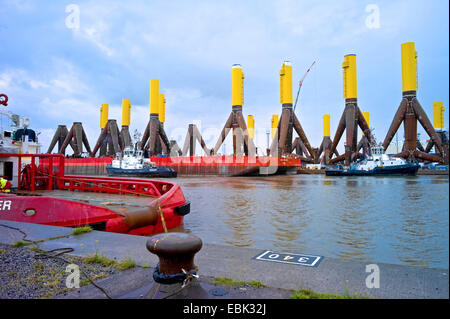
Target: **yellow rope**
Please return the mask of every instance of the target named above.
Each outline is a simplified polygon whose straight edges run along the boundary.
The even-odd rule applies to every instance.
[[[165,221],[161,207],[159,201],[158,202],[158,209],[161,219],[162,223],[165,233],[169,232],[168,231],[166,226]]]

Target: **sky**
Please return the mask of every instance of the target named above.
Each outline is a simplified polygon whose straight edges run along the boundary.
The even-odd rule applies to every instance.
[[[449,88],[449,1],[367,1],[356,0],[334,1],[302,1],[298,0],[258,1],[55,1],[0,0],[0,92],[9,95],[8,111],[31,118],[31,128],[40,133],[39,138],[45,152],[58,125],[63,124],[70,128],[73,122],[82,122],[92,149],[99,135],[100,107],[102,103],[109,103],[109,117],[121,122],[121,102],[123,98],[130,99],[132,107],[130,131],[143,133],[149,118],[150,79],[159,79],[160,93],[166,94],[166,134],[182,147],[189,123],[197,123],[209,149],[213,147],[231,110],[231,65],[241,63],[245,76],[245,91],[244,116],[254,115],[257,147],[266,149],[266,136],[272,114],[281,114],[279,95],[279,71],[284,60],[290,60],[293,66],[294,96],[297,92],[298,82],[312,62],[317,61],[303,84],[296,112],[310,143],[317,148],[323,136],[322,114],[331,114],[331,131],[332,139],[345,105],[342,90],[342,62],[346,54],[357,54],[358,104],[362,112],[370,112],[370,125],[378,141],[382,142],[400,102],[402,94],[401,63],[401,43],[414,41],[418,57],[418,99],[432,122],[432,102],[443,101],[445,108],[445,127],[448,128]],[[231,136],[226,140],[225,153],[231,153]],[[426,134],[419,124],[422,139],[426,139]],[[403,138],[403,128],[399,127],[399,138]],[[344,139],[337,148],[342,152]]]

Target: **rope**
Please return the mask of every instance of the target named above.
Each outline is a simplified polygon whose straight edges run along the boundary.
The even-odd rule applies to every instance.
[[[159,200],[157,201],[158,205],[158,212],[159,212],[162,223],[165,233],[169,233],[168,232],[165,221],[163,213],[160,205],[160,201]]]
[[[59,248],[51,250],[46,250],[40,249],[44,252],[34,255],[34,259],[58,259],[63,261],[66,263],[71,264],[71,262],[61,257],[61,255],[75,251],[70,247],[66,247],[64,248]],[[38,246],[38,242],[27,239],[27,235],[25,232],[18,228],[3,224],[0,224],[1,227],[3,227],[18,231],[23,235],[22,241],[26,241]],[[112,297],[107,293],[105,289],[98,285],[85,273],[83,269],[80,268],[81,273],[98,289],[103,292],[108,299],[112,299]]]

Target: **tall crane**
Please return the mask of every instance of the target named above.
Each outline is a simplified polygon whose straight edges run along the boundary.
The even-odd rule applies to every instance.
[[[315,60],[307,70],[299,82],[299,87],[297,93],[296,100],[294,106],[294,113],[297,104],[300,91],[302,87],[303,82],[316,62]]]

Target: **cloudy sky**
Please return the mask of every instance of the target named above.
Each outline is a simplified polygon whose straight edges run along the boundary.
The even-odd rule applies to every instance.
[[[344,106],[342,91],[342,62],[345,54],[357,54],[358,99],[361,110],[370,112],[370,123],[378,140],[382,142],[401,99],[401,43],[414,41],[418,52],[419,100],[432,120],[432,101],[443,101],[446,108],[446,127],[448,127],[449,87],[449,31],[448,1],[359,1],[302,1],[298,0],[258,1],[48,1],[0,0],[0,92],[9,95],[8,111],[31,117],[31,127],[38,131],[45,152],[58,124],[72,125],[73,121],[82,121],[92,148],[99,134],[99,109],[102,102],[110,105],[109,117],[121,121],[121,100],[128,97],[132,105],[131,129],[143,132],[149,117],[149,79],[160,79],[160,92],[166,95],[166,129],[168,136],[182,144],[189,123],[198,123],[209,147],[214,147],[218,134],[231,110],[231,65],[240,62],[245,74],[245,94],[244,115],[254,114],[257,135],[256,144],[262,148],[266,148],[266,131],[270,126],[270,115],[280,113],[278,73],[283,60],[291,60],[293,67],[295,93],[298,81],[312,62],[317,61],[303,86],[296,112],[311,143],[317,147],[322,139],[322,115],[330,113],[333,136]],[[229,137],[226,152],[232,151]]]

